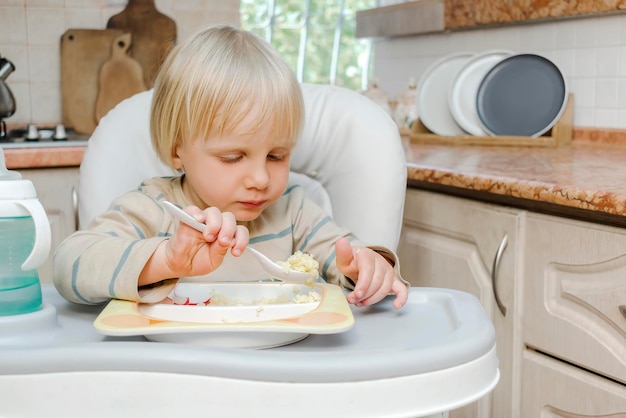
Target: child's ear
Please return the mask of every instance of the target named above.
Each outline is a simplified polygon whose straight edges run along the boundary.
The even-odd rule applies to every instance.
[[[174,151],[174,154],[172,158],[172,164],[174,169],[177,170],[178,170],[182,169],[184,165],[183,165],[182,161],[179,156],[178,151],[178,147],[176,147]]]

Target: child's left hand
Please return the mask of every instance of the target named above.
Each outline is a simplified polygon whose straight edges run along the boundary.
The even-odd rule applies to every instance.
[[[396,275],[393,268],[383,256],[366,247],[359,247],[353,248],[347,238],[341,238],[335,245],[337,267],[341,273],[355,282],[355,289],[347,295],[348,302],[357,306],[367,306],[378,302],[391,293],[395,294],[396,298],[393,303],[394,308],[399,309],[405,304],[408,298],[408,290],[406,286]]]

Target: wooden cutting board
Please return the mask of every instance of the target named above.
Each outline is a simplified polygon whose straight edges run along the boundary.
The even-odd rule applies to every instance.
[[[131,32],[133,37],[133,44],[130,55],[137,60],[143,69],[145,85],[151,88],[163,60],[176,42],[177,31],[175,21],[157,10],[153,0],[129,0],[125,9],[118,14],[113,16],[108,20],[107,28],[121,29],[127,32]]]
[[[77,132],[88,134],[92,133],[96,126],[95,107],[98,91],[98,79],[101,67],[109,58],[111,54],[111,45],[114,39],[123,34],[123,30],[113,29],[101,30],[79,29],[69,29],[61,36],[61,79],[62,113],[63,124],[67,127],[74,128]]]
[[[137,93],[147,90],[144,80],[144,76],[142,68],[138,61],[132,58],[127,54],[131,44],[132,35],[128,32],[114,39],[111,46],[111,56],[109,60],[104,63],[100,71],[99,78],[99,88],[95,111],[96,120],[99,122],[101,118],[107,114],[113,107],[123,100]]]

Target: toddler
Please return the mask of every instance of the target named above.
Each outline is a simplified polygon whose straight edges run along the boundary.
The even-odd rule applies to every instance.
[[[270,45],[252,33],[225,26],[213,26],[202,31],[174,48],[165,61],[155,82],[150,127],[153,145],[160,159],[181,174],[175,177],[146,179],[137,189],[117,198],[106,212],[96,217],[89,227],[70,236],[60,245],[54,256],[54,284],[66,299],[77,303],[94,304],[114,298],[152,303],[165,299],[179,280],[262,280],[268,277],[246,248],[250,243],[274,260],[285,260],[298,250],[312,255],[320,264],[320,274],[327,281],[353,290],[346,296],[349,302],[358,306],[374,304],[390,294],[395,294],[394,308],[402,308],[408,297],[408,284],[400,277],[395,254],[384,248],[367,246],[346,230],[335,224],[323,210],[305,198],[301,186],[288,187],[290,156],[304,122],[304,106],[300,86],[290,68]],[[207,226],[202,233],[176,221],[162,206],[164,199],[176,204]]]

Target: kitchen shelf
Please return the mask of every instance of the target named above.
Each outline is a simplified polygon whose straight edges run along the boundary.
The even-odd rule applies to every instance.
[[[419,0],[387,6],[357,11],[356,16],[356,38],[382,38],[413,35],[419,35],[427,33],[441,32],[445,30],[444,0]]]
[[[552,5],[526,7],[510,0],[498,0],[477,2],[472,0],[413,0],[390,5],[356,11],[356,38],[389,38],[447,32],[481,28],[491,28],[537,22],[551,21],[557,19],[568,19],[592,16],[609,16],[616,13],[624,13],[622,2],[602,2],[590,0],[582,0],[578,2],[556,2]]]
[[[516,136],[475,136],[471,135],[449,136],[441,136],[433,133],[418,119],[413,125],[409,135],[410,141],[416,143],[442,144],[457,145],[482,145],[505,146],[557,147],[565,146],[571,144],[573,128],[574,97],[571,92],[568,97],[568,101],[564,110],[561,116],[552,129],[543,135],[538,137]]]

